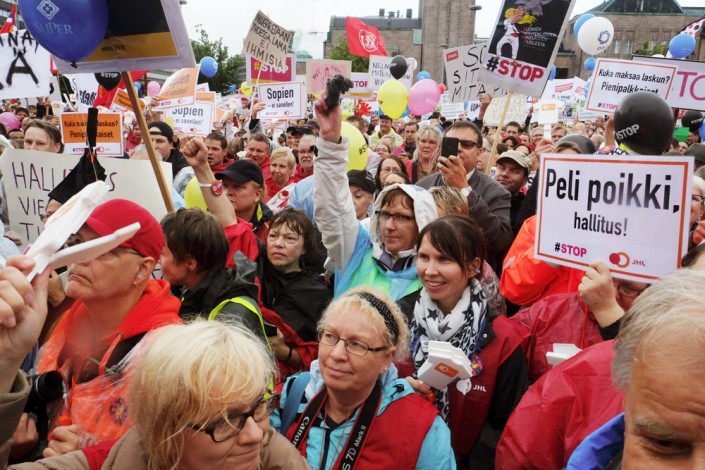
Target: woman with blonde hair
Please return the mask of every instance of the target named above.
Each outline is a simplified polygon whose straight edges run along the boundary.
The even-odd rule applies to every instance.
[[[416,394],[406,380],[399,379],[394,361],[400,361],[408,355],[409,331],[399,307],[386,295],[366,288],[351,290],[330,304],[319,323],[319,359],[312,362],[310,372],[291,377],[284,385],[280,407],[272,414],[272,424],[283,432],[315,468],[336,468],[455,469],[448,428],[430,402]]]
[[[417,133],[417,145],[411,161],[407,161],[407,171],[413,184],[425,177],[436,172],[436,162],[439,154],[442,137],[440,130],[433,126],[423,126]]]

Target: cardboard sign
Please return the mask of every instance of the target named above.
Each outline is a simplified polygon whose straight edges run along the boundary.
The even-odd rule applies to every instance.
[[[7,199],[11,229],[22,238],[23,248],[36,239],[42,228],[41,215],[45,213],[49,192],[53,190],[77,164],[81,157],[52,153],[7,148],[0,159],[0,163]],[[116,158],[103,158],[99,161],[106,171],[106,182],[111,188],[108,199],[121,198],[130,200],[146,208],[158,221],[167,213],[157,182],[149,161],[139,161]],[[172,168],[170,163],[161,162],[162,171],[170,190],[172,182]]]
[[[262,84],[282,82],[290,82],[295,81],[296,58],[295,54],[287,54],[284,67],[281,69],[265,64],[250,55],[246,56],[246,80],[248,84],[253,86],[258,84]]]
[[[279,69],[284,70],[286,66],[287,49],[293,36],[293,32],[286,29],[275,23],[261,11],[258,12],[251,25],[248,33],[244,41],[244,45],[243,49],[244,53],[253,57],[265,64]]]
[[[528,1],[519,6],[515,0],[502,0],[494,30],[490,36],[488,51],[483,58],[479,79],[484,82],[503,86],[506,90],[537,97],[541,95],[547,81],[564,33],[569,21],[576,0],[554,1]]]
[[[205,137],[212,131],[213,122],[215,119],[215,92],[196,92],[197,100],[192,105],[173,107],[164,109],[164,121],[171,125],[175,133],[181,133]],[[205,98],[203,100],[197,98]]]
[[[394,79],[389,70],[393,57],[373,55],[369,56],[369,67],[368,71],[369,75],[369,88],[373,90],[378,90],[385,81]],[[400,79],[398,81],[402,83],[408,91],[412,87],[412,77],[413,71],[412,67],[408,67],[404,76]]]
[[[126,111],[130,111],[134,112],[129,96],[126,90],[122,89],[118,89],[117,93],[116,93],[110,108],[112,110],[120,113],[124,113]],[[146,105],[140,100],[138,100],[141,110],[140,112],[144,111]]]
[[[348,92],[346,96],[353,98],[365,99],[366,100],[373,98],[373,90],[369,86],[369,73],[352,72],[352,76],[351,80],[353,81],[354,87]]]
[[[465,102],[455,103],[451,101],[452,98],[450,92],[446,92],[441,95],[441,111],[442,115],[448,119],[457,119],[464,115],[465,109]]]
[[[583,270],[592,262],[599,259],[607,262],[614,276],[641,282],[653,282],[679,268],[681,257],[686,253],[689,225],[693,159],[686,157],[622,157],[590,155],[562,155],[543,155],[538,176],[540,192],[538,196],[535,256],[539,259]]]
[[[96,143],[96,151],[99,156],[117,156],[122,157],[124,153],[124,148],[121,115],[118,113],[99,113]],[[65,145],[64,153],[71,155],[82,155],[87,145],[86,143],[87,113],[71,113],[61,113],[61,125],[62,139]]]
[[[183,69],[176,72],[168,78],[162,86],[158,95],[159,103],[158,109],[161,109],[176,106],[184,106],[193,104],[195,100],[195,94],[197,78],[199,73],[199,67]]]
[[[527,113],[526,104],[526,96],[520,95],[512,95],[509,106],[503,123],[514,121],[522,123],[525,121]],[[497,126],[499,123],[502,111],[506,97],[501,97],[497,98],[494,98],[486,110],[484,117],[484,125]]]
[[[538,116],[537,122],[540,124],[553,124],[558,122],[559,108],[559,102],[554,99],[548,99],[546,100],[542,100],[537,103],[535,107],[538,109]]]
[[[103,41],[89,57],[73,65],[55,57],[55,64],[61,73],[108,72],[138,70],[176,69],[195,66],[195,60],[189,36],[182,16],[179,2],[171,0],[122,0],[109,2],[109,13],[108,28]]]
[[[306,96],[304,90],[303,83],[299,82],[293,82],[289,83],[278,83],[263,85],[259,85],[259,97],[261,102],[267,105],[266,109],[260,111],[259,115],[261,119],[297,119],[305,116],[306,106]]]
[[[657,65],[632,61],[612,59],[598,59],[588,97],[586,108],[589,110],[605,112],[614,112],[621,100],[628,95],[637,91],[647,91],[657,94],[667,101],[677,67],[669,65]]]
[[[489,94],[495,97],[503,96],[508,93],[498,84],[485,84],[478,79],[481,68],[481,63],[489,45],[485,44],[463,46],[455,48],[445,49],[443,53],[446,74],[451,100],[454,103],[478,100],[480,94]]]
[[[350,61],[338,60],[306,60],[306,81],[308,94],[318,95],[324,90],[328,80],[333,78],[337,73],[351,79],[351,70],[352,66]]]
[[[672,82],[671,91],[667,99],[668,104],[673,107],[692,110],[705,111],[705,62],[690,61],[649,57],[635,56],[635,60],[645,63],[650,63],[658,65],[665,65],[677,67],[678,69]]]
[[[12,33],[0,34],[0,99],[21,98],[30,98],[49,95],[52,75],[49,66],[50,54],[33,38],[27,30],[18,30]]]

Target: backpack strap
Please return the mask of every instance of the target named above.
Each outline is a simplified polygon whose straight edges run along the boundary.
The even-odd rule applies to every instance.
[[[280,433],[285,436],[290,426],[294,423],[297,412],[306,388],[310,380],[310,372],[306,371],[303,371],[295,378],[291,387],[288,393],[286,402],[282,414]]]

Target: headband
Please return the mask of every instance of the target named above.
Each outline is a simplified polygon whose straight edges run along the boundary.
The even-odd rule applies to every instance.
[[[378,298],[371,294],[366,292],[365,292],[355,294],[368,302],[382,317],[387,328],[391,334],[393,344],[396,344],[398,338],[399,332],[398,324],[396,322],[388,306]]]

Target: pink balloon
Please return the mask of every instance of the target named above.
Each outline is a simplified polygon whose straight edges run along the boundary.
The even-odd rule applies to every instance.
[[[417,115],[423,115],[432,112],[439,103],[441,96],[439,86],[433,79],[425,79],[427,80],[422,80],[413,85],[408,95],[408,102],[410,114]]]
[[[14,113],[10,112],[5,112],[0,115],[0,121],[5,127],[7,131],[21,128],[20,127],[20,121]]]
[[[147,92],[148,96],[153,97],[158,95],[160,91],[161,87],[161,86],[158,82],[154,81],[150,81],[147,86]]]

